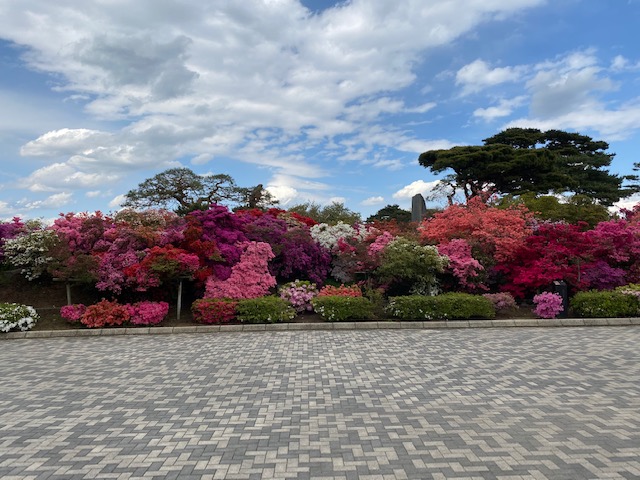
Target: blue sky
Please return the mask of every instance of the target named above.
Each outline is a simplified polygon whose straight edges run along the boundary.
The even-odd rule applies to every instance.
[[[241,186],[265,185],[286,207],[309,200],[324,204],[336,200],[366,216],[391,203],[408,209],[414,193],[430,196],[439,179],[417,164],[418,154],[429,149],[480,144],[483,139],[511,126],[565,129],[607,141],[616,155],[610,171],[630,174],[640,148],[640,0],[447,0],[355,0],[344,2],[284,0],[203,1],[185,0],[0,0],[0,148],[0,219],[14,216],[52,218],[62,211],[117,211],[123,195],[143,180],[171,167],[186,166],[199,173],[227,173]],[[444,204],[436,194],[433,204]]]

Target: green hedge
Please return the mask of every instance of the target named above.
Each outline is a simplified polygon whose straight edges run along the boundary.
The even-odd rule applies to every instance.
[[[331,321],[342,321],[354,319],[364,320],[373,318],[374,306],[368,298],[360,297],[327,296],[317,297],[312,300],[312,304],[315,312],[319,314],[324,320]]]
[[[239,300],[236,310],[236,319],[245,323],[273,323],[291,320],[296,316],[296,312],[287,301],[275,296],[268,296],[254,299],[245,299]]]
[[[625,294],[615,291],[590,291],[586,292],[579,292],[572,298],[570,304],[573,314],[578,317],[623,317],[638,316],[640,309],[640,304],[638,298],[633,295]]]
[[[490,300],[480,295],[474,295],[463,293],[446,293],[441,295],[433,296],[414,295],[394,297],[390,298],[386,310],[394,317],[403,320],[438,320],[483,318],[487,319],[496,317],[495,307]]]

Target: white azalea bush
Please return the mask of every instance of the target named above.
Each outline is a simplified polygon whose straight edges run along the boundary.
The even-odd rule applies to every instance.
[[[357,228],[339,221],[336,225],[329,225],[325,223],[321,223],[313,226],[310,228],[310,232],[313,239],[322,246],[330,250],[335,250],[338,246],[338,242],[342,239],[344,240],[353,238],[361,240],[366,236],[366,230],[363,228]]]
[[[54,259],[49,253],[60,241],[54,230],[35,230],[5,241],[3,247],[6,261],[12,265],[21,269],[21,273],[29,280],[34,280],[47,271],[47,267]]]
[[[0,303],[0,332],[6,333],[13,330],[27,331],[33,328],[36,324],[39,316],[33,307],[14,303]]]

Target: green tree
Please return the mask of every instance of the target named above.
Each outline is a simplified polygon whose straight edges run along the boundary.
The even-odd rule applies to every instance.
[[[268,190],[264,188],[262,184],[260,184],[254,187],[244,188],[238,189],[239,193],[239,206],[234,210],[243,209],[265,209],[276,206],[279,202]]]
[[[207,210],[212,203],[237,202],[240,198],[240,190],[231,176],[225,174],[207,175],[199,175],[188,168],[172,168],[158,174],[140,183],[137,188],[129,191],[126,195],[126,199],[122,206],[136,208],[161,207],[173,210],[177,213],[183,215],[195,210]]]
[[[381,221],[386,221],[395,220],[399,223],[406,223],[411,222],[411,211],[400,208],[398,204],[387,205],[379,210],[375,214],[368,217],[366,221],[368,224],[376,220]]]
[[[625,181],[638,180],[635,175],[621,176],[612,174],[607,171],[615,154],[607,152],[608,144],[584,135],[556,130],[542,131],[534,129],[511,128],[484,140],[484,146],[460,146],[445,150],[433,150],[422,153],[419,157],[419,163],[436,174],[454,171],[444,178],[452,187],[462,190],[467,200],[492,189],[501,194],[521,195],[528,193],[541,194],[571,192],[586,195],[597,200],[601,205],[610,205],[622,198],[640,190],[634,186],[622,186]]]
[[[528,193],[516,198],[510,195],[500,199],[497,206],[506,207],[516,204],[522,204],[538,218],[543,220],[558,221],[564,221],[571,224],[575,224],[581,221],[587,223],[591,228],[603,221],[607,221],[611,218],[608,209],[604,206],[595,202],[595,200],[586,195],[576,194],[561,202],[557,197],[548,195],[538,196],[534,194]]]
[[[310,201],[290,207],[288,211],[312,218],[319,223],[326,223],[330,225],[334,225],[341,222],[351,225],[355,223],[361,222],[361,218],[360,214],[349,209],[341,202],[334,202],[323,206],[315,202]]]

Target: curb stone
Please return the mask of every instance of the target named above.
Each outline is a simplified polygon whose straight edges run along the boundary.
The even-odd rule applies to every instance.
[[[292,323],[221,325],[178,326],[174,327],[130,327],[120,328],[86,329],[52,330],[0,333],[0,340],[66,337],[83,337],[125,335],[148,335],[210,333],[296,331],[339,331],[377,329],[381,330],[390,329],[398,330],[449,329],[484,328],[507,328],[530,327],[544,328],[565,327],[636,326],[640,326],[640,316],[629,318],[581,318],[559,319],[518,319],[454,321],[373,321],[356,322]]]

